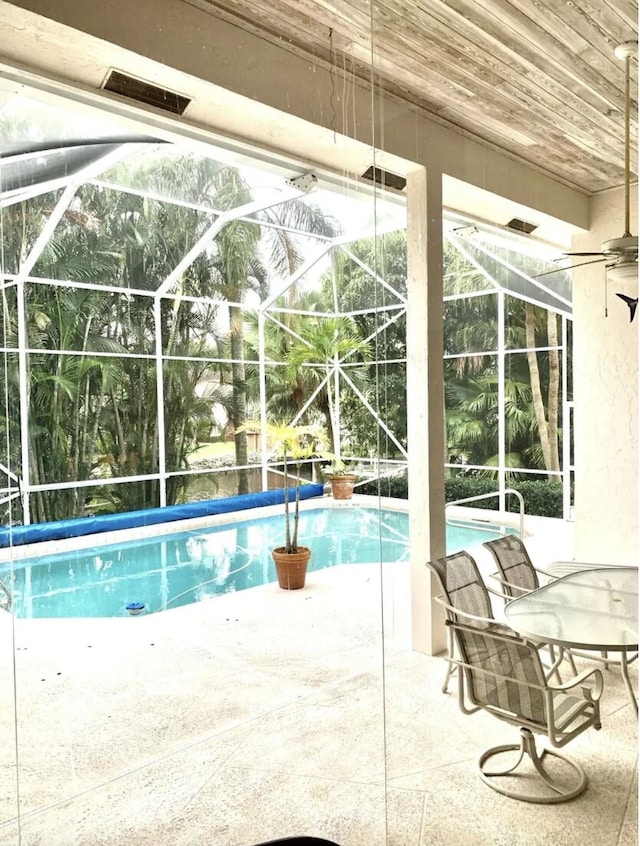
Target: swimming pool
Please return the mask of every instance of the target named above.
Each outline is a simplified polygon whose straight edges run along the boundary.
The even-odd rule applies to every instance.
[[[12,588],[14,598],[13,611],[19,618],[115,617],[129,615],[126,606],[131,603],[143,603],[145,614],[205,600],[218,594],[237,591],[277,581],[270,549],[282,543],[283,517],[279,514],[113,544],[107,544],[17,561],[0,567],[0,578]],[[339,508],[322,507],[301,511],[299,537],[313,549],[309,571],[347,563],[396,562],[408,560],[408,512],[361,507]],[[501,536],[499,526],[460,523],[447,526],[447,551],[451,552]]]

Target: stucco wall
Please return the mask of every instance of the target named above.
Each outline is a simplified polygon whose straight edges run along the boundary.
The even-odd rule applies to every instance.
[[[638,564],[638,329],[640,321],[638,316],[630,323],[628,306],[614,295],[618,292],[638,297],[637,278],[631,282],[607,284],[605,313],[605,271],[602,264],[595,264],[577,270],[574,287],[574,364],[576,485],[575,504],[575,551],[577,560]],[[575,238],[574,248],[578,250],[598,249],[603,241],[622,236],[624,229],[624,199],[622,191],[614,191],[592,198],[592,223],[589,237]],[[637,233],[637,188],[632,191],[632,232]]]

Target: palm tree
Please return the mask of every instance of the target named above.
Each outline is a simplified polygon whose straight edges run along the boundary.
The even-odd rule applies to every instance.
[[[537,353],[535,345],[556,347],[558,343],[557,314],[511,296],[505,298],[505,349],[529,347],[525,358],[509,353],[507,360],[508,375],[505,384],[506,439],[511,448],[505,460],[509,466],[539,466],[550,471],[559,471],[559,430],[558,426],[560,379],[559,353],[557,349]],[[470,293],[468,298],[452,300],[445,303],[445,352],[452,354],[469,353],[465,356],[451,359],[445,362],[449,455],[475,455],[474,464],[484,463],[478,452],[481,423],[479,416],[486,396],[479,383],[485,388],[495,380],[495,355],[484,352],[497,350],[497,315],[495,294],[482,294],[473,296],[473,292],[487,290],[487,283],[451,245],[445,245],[445,261],[447,289],[450,293]],[[493,399],[485,408],[485,413],[493,415],[497,412],[497,382],[494,407]],[[497,463],[497,455],[491,455],[491,463]],[[518,385],[526,386],[526,391],[516,389]],[[478,391],[474,398],[468,394]]]
[[[342,364],[346,361],[357,362],[359,366],[349,369],[349,377],[354,383],[361,382],[366,378],[366,364],[371,358],[370,344],[362,339],[353,320],[348,317],[309,317],[300,329],[300,339],[291,346],[287,358],[287,374],[290,381],[295,380],[301,369],[313,383],[316,394],[315,404],[323,415],[331,449],[334,454],[339,453],[339,442],[338,435],[340,423],[336,415],[336,396],[332,380],[335,374],[340,375]]]
[[[447,409],[447,432],[448,458],[450,462],[497,468],[499,462],[498,449],[498,379],[496,370],[488,369],[479,374],[462,379],[446,379],[445,390]],[[505,456],[506,467],[517,468],[531,462],[531,448],[535,442],[533,435],[535,427],[531,401],[531,388],[527,381],[512,373],[504,382],[505,441],[510,446]]]
[[[158,471],[158,443],[155,366],[153,362],[155,326],[151,298],[77,289],[73,284],[74,279],[155,291],[193,242],[193,231],[207,223],[207,214],[128,194],[88,185],[81,187],[32,271],[37,276],[70,280],[68,286],[27,285],[27,328],[30,346],[42,349],[44,354],[30,356],[30,429],[31,483],[86,480],[101,466],[101,475],[124,476]],[[186,383],[178,373],[191,363],[166,363],[167,457],[173,469],[183,466],[190,439],[186,421],[194,415],[194,403],[180,403]],[[179,307],[179,297],[162,301],[162,323],[167,355],[195,355],[194,336],[211,338],[205,329],[216,308],[210,305],[199,312]],[[34,496],[33,517],[38,520],[84,514],[86,487]],[[158,504],[158,482],[154,481],[119,487],[118,492],[100,489],[122,509]],[[206,293],[210,272],[205,258],[195,262],[180,281],[182,293]],[[31,199],[22,220],[44,222],[51,207],[50,197]],[[204,173],[190,162],[183,162],[183,170],[203,182]],[[16,255],[24,254],[16,225],[11,248]],[[188,385],[193,386],[202,375],[202,365],[196,362]],[[110,359],[97,356],[98,352],[118,354]],[[24,228],[23,241],[32,230]]]
[[[43,350],[41,354],[32,354],[29,359],[29,448],[31,485],[89,479],[94,466],[94,445],[100,419],[104,409],[103,397],[118,380],[121,370],[119,358],[104,358],[94,354],[100,352],[121,355],[124,351],[121,345],[105,336],[104,329],[112,313],[108,297],[99,292],[75,288],[71,281],[68,286],[51,288],[43,285],[28,285],[25,292],[28,342],[32,348]],[[94,232],[87,232],[87,252],[83,254],[73,230],[76,226],[73,217],[68,217],[49,241],[34,270],[34,274],[70,279],[96,278],[111,271],[115,262],[114,255],[105,250]],[[31,515],[36,521],[57,519],[84,514],[84,490],[71,488],[54,494],[39,492],[32,496]]]
[[[263,301],[267,296],[270,284],[275,280],[285,280],[295,272],[304,259],[303,235],[292,235],[292,229],[329,236],[337,234],[338,228],[335,220],[317,206],[298,200],[290,201],[258,212],[255,216],[255,223],[237,220],[228,223],[217,237],[214,247],[216,254],[213,264],[216,269],[218,289],[223,293],[229,304],[229,338],[232,388],[231,421],[234,431],[236,462],[238,466],[238,493],[246,493],[249,489],[247,436],[244,424],[247,417],[247,371],[245,361],[245,323],[249,317],[241,305],[249,292],[255,292]],[[232,168],[222,168],[216,175],[215,185],[217,206],[225,211],[247,203],[252,199],[251,190],[238,171]],[[297,286],[293,285],[288,288],[286,297],[289,305],[295,304],[298,296]],[[276,225],[260,227],[262,221]]]
[[[560,370],[559,353],[557,349],[558,341],[557,315],[549,310],[546,315],[547,343],[552,348],[548,352],[548,387],[546,409],[543,396],[538,357],[535,348],[535,323],[534,306],[530,303],[526,303],[525,320],[526,342],[528,348],[527,357],[531,379],[533,402],[545,467],[549,471],[560,471],[558,425],[560,378]]]
[[[99,464],[105,476],[156,474],[159,468],[159,440],[154,337],[157,329],[151,298],[94,293],[72,296],[70,288],[37,290],[42,303],[32,303],[33,327],[45,326],[39,342],[47,349],[118,352],[119,359],[83,359],[84,375],[80,374],[78,358],[32,359],[32,437],[37,439],[33,481],[69,481],[89,478]],[[124,162],[105,175],[105,180],[151,191],[154,197],[188,196],[201,210],[89,184],[81,187],[34,269],[36,275],[156,291],[215,219],[205,208],[226,211],[251,200],[251,192],[236,169],[191,156],[156,157],[152,149],[134,163]],[[195,444],[196,422],[211,409],[211,402],[197,396],[200,384],[219,384],[223,398],[227,380],[231,382],[230,416],[236,430],[236,460],[241,466],[247,463],[246,438],[240,428],[246,417],[243,301],[250,290],[267,295],[267,264],[279,256],[276,271],[292,273],[301,257],[301,246],[285,230],[269,229],[265,240],[257,217],[255,223],[237,220],[224,227],[216,240],[183,271],[159,305],[164,359],[165,451],[168,470],[181,470]],[[26,250],[22,247],[45,220],[56,198],[44,197],[13,210],[12,247],[16,271]],[[118,510],[159,504],[159,482],[151,480],[118,487],[109,494]],[[325,233],[336,229],[315,207],[293,203],[283,210],[262,213],[272,221],[279,217],[289,225],[321,225]],[[225,298],[228,304],[229,330],[226,343],[214,333]],[[187,480],[171,476],[167,490],[167,502],[174,502]],[[230,365],[183,360],[191,357],[222,358],[227,354]],[[69,458],[69,448],[84,436],[79,458]],[[65,429],[70,420],[83,421],[76,436]],[[74,513],[83,511],[83,497],[75,491]],[[74,400],[83,415],[67,414],[67,405]],[[239,491],[247,490],[247,471],[240,471]],[[188,298],[206,297],[206,301],[194,306]],[[119,378],[108,377],[107,361]],[[64,513],[63,495],[54,494]],[[64,310],[56,305],[65,292]],[[52,516],[41,508],[40,519]],[[74,331],[58,324],[63,319]],[[47,400],[47,387],[54,401]]]

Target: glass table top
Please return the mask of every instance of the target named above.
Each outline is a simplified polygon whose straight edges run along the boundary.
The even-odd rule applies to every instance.
[[[611,651],[636,649],[638,642],[638,568],[608,567],[569,574],[509,603],[505,608],[505,615],[510,626],[520,634],[547,642],[563,644],[569,646]]]

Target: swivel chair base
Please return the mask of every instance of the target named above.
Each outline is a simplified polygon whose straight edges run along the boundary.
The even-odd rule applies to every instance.
[[[554,751],[545,750],[538,754],[533,733],[529,728],[520,728],[521,743],[494,747],[486,751],[479,760],[480,775],[483,781],[497,792],[511,798],[532,803],[551,804],[563,802],[573,799],[583,792],[587,784],[587,778],[582,768],[572,760]],[[544,760],[548,755],[564,763],[563,769],[573,771],[570,785],[560,783],[554,779],[545,767]],[[517,762],[506,769],[489,772],[484,765],[496,755],[515,751],[520,752]],[[536,784],[541,788],[539,792],[530,793],[509,788],[499,783],[499,778],[518,778]],[[519,766],[528,761],[533,764],[534,772],[516,772]]]

